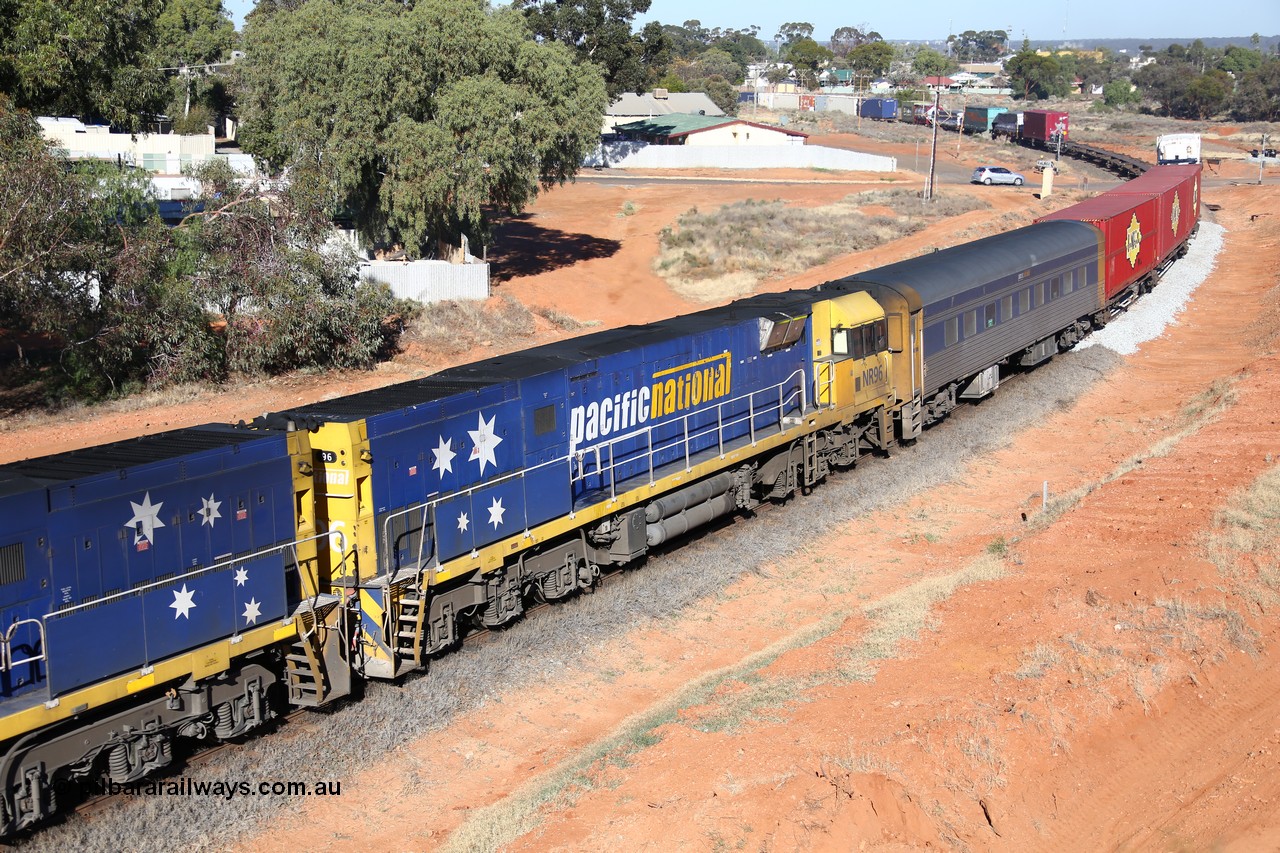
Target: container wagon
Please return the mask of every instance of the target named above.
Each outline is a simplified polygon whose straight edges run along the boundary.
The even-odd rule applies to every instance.
[[[1182,254],[1182,248],[1197,226],[1199,219],[1198,213],[1201,170],[1199,165],[1171,165],[1150,169],[1142,175],[1110,191],[1107,195],[1124,196],[1154,196],[1158,202],[1157,227],[1154,234],[1158,271],[1162,271]]]
[[[971,134],[988,133],[992,130],[993,123],[998,116],[1008,112],[1007,108],[986,106],[970,106],[965,108],[963,123],[963,132]]]
[[[896,120],[898,115],[898,104],[895,98],[868,98],[861,103],[859,113],[861,117],[877,120]]]
[[[1037,219],[1037,222],[1064,220],[1081,221],[1094,225],[1102,232],[1104,249],[1102,255],[1105,285],[1104,303],[1111,308],[1123,308],[1153,281],[1156,269],[1161,259],[1158,253],[1158,234],[1160,219],[1160,198],[1156,193],[1124,194],[1109,192]]]
[[[1021,138],[1033,146],[1047,148],[1056,143],[1060,139],[1065,142],[1069,136],[1069,118],[1066,112],[1050,110],[1025,110]]]
[[[1015,141],[1020,138],[1025,114],[1021,111],[1014,112],[1008,111],[998,115],[993,119],[991,127],[991,135],[994,140],[1003,136]]]

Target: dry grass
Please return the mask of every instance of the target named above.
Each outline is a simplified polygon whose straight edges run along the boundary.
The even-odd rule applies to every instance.
[[[1198,432],[1234,403],[1236,398],[1231,380],[1219,379],[1189,402],[1180,413],[1181,428],[1128,458],[1099,480],[1086,484],[1066,494],[1052,497],[1046,508],[1032,520],[1031,528],[1038,531],[1050,525],[1094,491],[1129,474],[1140,467],[1146,460],[1165,457],[1176,448],[1182,440]]]
[[[415,322],[412,330],[405,335],[405,341],[417,343],[430,352],[446,355],[457,355],[468,351],[478,345],[531,336],[535,330],[533,313],[513,297],[505,294],[496,299],[485,302],[473,301],[445,301],[426,306]]]
[[[1202,546],[1207,556],[1230,583],[1234,591],[1250,603],[1251,609],[1258,613],[1265,612],[1280,601],[1280,467],[1273,467],[1257,478],[1249,488],[1234,496],[1216,516],[1212,527],[1202,538]]]
[[[1002,578],[1005,573],[1004,560],[993,554],[986,554],[977,558],[964,568],[951,574],[927,578],[891,594],[865,608],[864,612],[870,624],[861,644],[851,650],[841,673],[848,679],[864,681],[873,679],[876,672],[875,662],[896,657],[899,645],[906,640],[914,639],[924,630],[934,625],[932,610],[934,605],[947,599],[957,590],[970,584]]]
[[[843,617],[828,618],[800,630],[731,666],[705,675],[625,722],[614,733],[573,755],[549,773],[534,779],[511,795],[490,806],[470,812],[467,821],[453,833],[441,853],[468,853],[497,850],[536,827],[542,806],[553,803],[560,808],[570,807],[582,793],[591,790],[607,765],[625,766],[630,756],[661,741],[660,727],[674,721],[681,709],[706,703],[722,685],[732,680],[753,679],[765,688],[752,695],[765,698],[759,704],[779,704],[790,699],[755,675],[787,651],[809,645],[829,635],[843,623]],[[745,718],[750,702],[729,715]],[[788,689],[781,681],[777,683],[784,692]]]
[[[698,301],[716,301],[748,293],[761,281],[785,277],[823,264],[839,256],[862,251],[918,231],[934,221],[981,207],[985,203],[968,196],[944,197],[925,207],[913,191],[873,191],[852,195],[832,205],[813,208],[788,207],[783,201],[745,200],[705,214],[694,208],[679,217],[675,226],[660,231],[660,250],[653,267],[683,297]],[[894,215],[867,216],[861,209],[870,206],[888,207]]]

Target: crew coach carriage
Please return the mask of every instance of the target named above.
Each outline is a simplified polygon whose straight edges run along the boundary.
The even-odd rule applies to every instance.
[[[1077,343],[1091,329],[1092,319],[1101,310],[1103,294],[1098,261],[1100,239],[1096,229],[1077,222],[1057,222],[1030,226],[869,271],[823,286],[831,288],[909,293],[923,308],[925,424],[935,421],[954,408],[958,401],[984,398],[998,387],[1000,364],[1030,367]]]

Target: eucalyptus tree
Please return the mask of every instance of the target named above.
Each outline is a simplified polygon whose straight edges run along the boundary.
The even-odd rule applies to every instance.
[[[482,0],[422,0],[412,4],[371,0],[311,0],[298,6],[276,5],[268,14],[251,16],[244,32],[247,56],[241,71],[239,103],[244,148],[277,168],[312,163],[326,178],[332,209],[348,212],[368,239],[403,245],[413,255],[429,254],[434,242],[464,235],[484,240],[493,214],[519,213],[544,189],[572,178],[598,139],[607,98],[603,77],[596,65],[578,62],[566,45],[535,41],[521,12],[508,7],[493,10]]]

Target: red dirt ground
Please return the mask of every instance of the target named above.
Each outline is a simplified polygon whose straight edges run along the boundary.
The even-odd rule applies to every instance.
[[[1190,849],[1253,850],[1280,848],[1280,621],[1263,570],[1276,564],[1271,550],[1227,578],[1208,560],[1206,538],[1226,501],[1276,465],[1280,411],[1280,314],[1275,307],[1280,218],[1249,215],[1277,208],[1280,189],[1269,186],[1205,187],[1229,233],[1218,266],[1178,322],[1069,408],[969,468],[961,479],[892,509],[861,518],[800,554],[780,554],[768,573],[743,580],[707,607],[593,650],[590,663],[543,688],[506,696],[345,782],[341,804],[307,803],[289,820],[245,844],[249,849],[434,849],[484,836],[511,850]],[[819,205],[854,191],[849,185],[612,185],[583,182],[540,198],[532,221],[553,229],[621,241],[616,254],[505,282],[497,290],[607,326],[640,322],[689,310],[650,270],[658,233],[686,208],[766,196]],[[415,376],[433,365],[410,356],[374,373],[268,382],[160,408],[8,424],[1,458],[13,459],[194,422],[238,417]],[[767,289],[805,285],[1009,227],[1067,199],[1037,201],[1029,190],[992,193],[976,189],[994,205],[874,251],[842,259]],[[920,629],[869,665],[859,657],[880,624],[873,605],[921,601],[917,585],[950,577],[977,561],[1000,562],[1005,575],[938,594]],[[1047,479],[1055,496],[1089,490],[1054,519],[1039,518],[1041,483]],[[610,748],[619,760],[597,762],[573,784],[560,788],[557,772]],[[545,806],[525,805],[544,786],[555,790]],[[388,797],[387,779],[421,779]],[[668,719],[640,739],[644,716]],[[617,216],[625,200],[637,206],[634,216]]]

